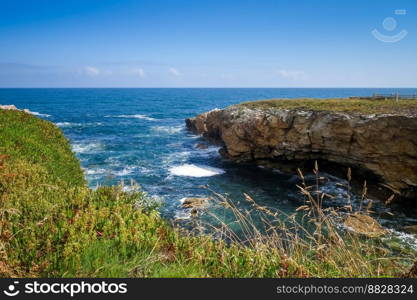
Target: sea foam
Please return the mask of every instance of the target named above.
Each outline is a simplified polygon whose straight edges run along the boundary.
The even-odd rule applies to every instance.
[[[82,143],[78,144],[73,144],[72,146],[72,150],[77,153],[96,153],[102,151],[104,147],[104,145],[100,143],[91,143],[87,144]]]
[[[170,173],[173,175],[179,176],[196,177],[208,177],[223,174],[225,173],[225,171],[221,169],[207,166],[199,166],[192,164],[183,164],[185,165],[176,166],[169,169]]]
[[[169,126],[155,126],[151,127],[151,130],[155,132],[169,134],[175,134],[181,132],[184,128],[184,126],[180,125],[182,126],[173,126],[175,127]]]
[[[97,169],[91,169],[85,168],[84,171],[85,174],[88,175],[97,175],[104,174],[108,171],[105,169],[101,169],[103,168]]]
[[[157,119],[150,117],[146,115],[140,114],[135,114],[131,115],[121,115],[109,116],[105,116],[105,117],[122,118],[127,118],[142,119],[150,121],[157,121]]]
[[[25,111],[30,114],[40,117],[50,117],[52,116],[48,114],[38,113],[40,112],[31,111],[27,109]]]
[[[112,173],[116,176],[121,177],[125,176],[130,175],[134,172],[135,168],[136,167],[132,167],[128,166],[129,167],[126,167],[121,170],[117,171],[113,171]]]
[[[414,250],[417,250],[417,238],[415,235],[399,231],[392,229],[388,229],[388,230],[392,235],[390,238],[391,241],[393,236],[394,237],[395,237],[403,243],[409,246]]]
[[[190,212],[182,210],[179,210],[175,212],[175,219],[180,220],[185,220],[190,219],[191,215]]]
[[[61,128],[65,128],[82,127],[88,127],[97,126],[101,126],[104,124],[100,122],[85,123],[81,123],[65,122],[58,122],[54,124]]]

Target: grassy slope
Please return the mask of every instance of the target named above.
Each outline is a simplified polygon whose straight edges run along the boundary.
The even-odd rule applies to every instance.
[[[0,128],[1,132],[0,153],[10,156],[13,159],[25,158],[27,162],[41,165],[50,174],[50,178],[54,181],[58,179],[69,183],[72,185],[81,185],[85,183],[84,177],[78,161],[74,154],[69,149],[69,143],[58,128],[53,126],[49,122],[43,121],[26,113],[14,111],[0,111]]]
[[[121,277],[125,276],[156,277],[264,277],[287,276],[392,276],[400,273],[399,264],[385,257],[379,258],[385,251],[378,249],[370,250],[361,243],[350,250],[330,245],[323,256],[322,240],[318,244],[305,247],[295,243],[289,253],[275,246],[257,242],[248,248],[235,243],[228,245],[221,241],[215,241],[207,236],[194,237],[169,225],[160,218],[156,210],[148,205],[146,195],[141,192],[123,192],[121,187],[101,187],[93,191],[86,187],[79,165],[62,133],[53,124],[21,112],[0,111],[0,276],[65,277]]]
[[[299,109],[327,111],[351,112],[366,113],[370,113],[374,114],[379,113],[404,113],[417,115],[417,100],[399,100],[398,102],[394,100],[376,100],[354,99],[341,98],[339,99],[275,99],[245,102],[238,105],[250,108],[267,109],[272,108],[295,109]]]
[[[102,187],[95,191],[86,188],[79,164],[72,152],[67,141],[58,128],[51,123],[21,112],[0,110],[0,258],[0,276],[80,276],[84,277],[131,276],[185,277],[226,276],[272,276],[278,262],[277,257],[270,257],[268,261],[263,256],[257,255],[252,250],[237,246],[227,247],[223,242],[214,242],[208,237],[195,238],[190,236],[183,236],[160,218],[156,210],[145,205],[146,195],[140,192],[128,193],[122,191],[121,187]]]

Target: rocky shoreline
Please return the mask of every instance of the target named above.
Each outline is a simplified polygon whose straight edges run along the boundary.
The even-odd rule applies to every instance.
[[[338,170],[338,166],[353,168],[356,174],[374,183],[378,190],[384,189],[386,195],[395,194],[398,199],[411,200],[413,204],[417,204],[417,115],[409,112],[401,112],[372,114],[367,112],[347,112],[298,108],[260,108],[235,105],[222,110],[216,109],[186,120],[187,128],[213,142],[222,145],[221,155],[237,162],[252,162],[272,167],[283,168],[289,163],[304,163],[318,160],[324,164],[333,164]]]
[[[29,109],[20,109],[18,108],[14,105],[4,105],[0,104],[0,110],[18,111],[21,111],[29,114],[36,115],[41,116],[39,115],[47,116],[49,116],[45,114],[41,114],[37,112],[30,111]]]

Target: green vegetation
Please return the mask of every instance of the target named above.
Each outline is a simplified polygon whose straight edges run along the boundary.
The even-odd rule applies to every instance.
[[[360,239],[350,234],[341,236],[330,229],[330,219],[322,217],[319,209],[303,208],[307,213],[314,211],[325,230],[309,235],[306,241],[286,230],[282,222],[272,224],[273,232],[269,235],[261,235],[241,212],[234,210],[242,225],[252,233],[245,245],[234,239],[227,243],[208,235],[193,235],[189,232],[172,226],[160,217],[151,200],[141,191],[125,192],[122,187],[100,187],[93,191],[86,186],[79,165],[62,133],[51,123],[21,112],[0,110],[0,277],[122,277],[126,276],[155,277],[295,277],[306,276],[327,277],[396,276],[406,271],[412,262],[410,257],[396,258],[387,250],[366,239]],[[276,214],[263,207],[258,207],[254,202],[254,208],[266,214]],[[232,236],[233,232],[225,226],[220,228],[226,235]],[[226,200],[222,205],[233,210],[233,202]],[[308,186],[303,186],[304,193],[308,194]],[[286,231],[284,239],[281,234]]]
[[[275,99],[245,102],[237,106],[260,109],[280,108],[283,109],[303,109],[307,110],[330,111],[348,112],[367,113],[375,114],[380,113],[394,113],[417,114],[417,100],[401,100],[397,101],[393,100],[379,100],[357,99],[340,98],[336,99]]]
[[[0,130],[1,134],[0,149],[0,154],[10,156],[10,159],[17,160],[23,158],[28,164],[35,164],[45,169],[49,174],[49,180],[53,182],[58,180],[66,182],[74,186],[85,184],[84,176],[77,159],[73,153],[69,150],[69,144],[58,127],[50,125],[51,123],[38,119],[27,113],[16,111],[4,111],[0,110]]]

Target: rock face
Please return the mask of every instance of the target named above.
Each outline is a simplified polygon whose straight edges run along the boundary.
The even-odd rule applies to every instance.
[[[0,103],[0,109],[7,110],[18,110],[15,105],[1,105]]]
[[[381,114],[375,115],[360,113],[307,110],[303,109],[280,109],[276,108],[264,109],[249,108],[237,105],[223,110],[216,109],[186,120],[187,127],[211,141],[222,145],[221,154],[233,160],[240,161],[273,160],[290,161],[317,160],[326,161],[344,166],[353,167],[373,175],[382,183],[407,198],[414,198],[417,194],[417,116],[408,114]]]
[[[22,111],[29,114],[38,114],[40,113],[33,112],[28,109],[22,109],[24,110],[19,109],[14,105],[1,105],[0,103],[0,110],[11,110]]]

